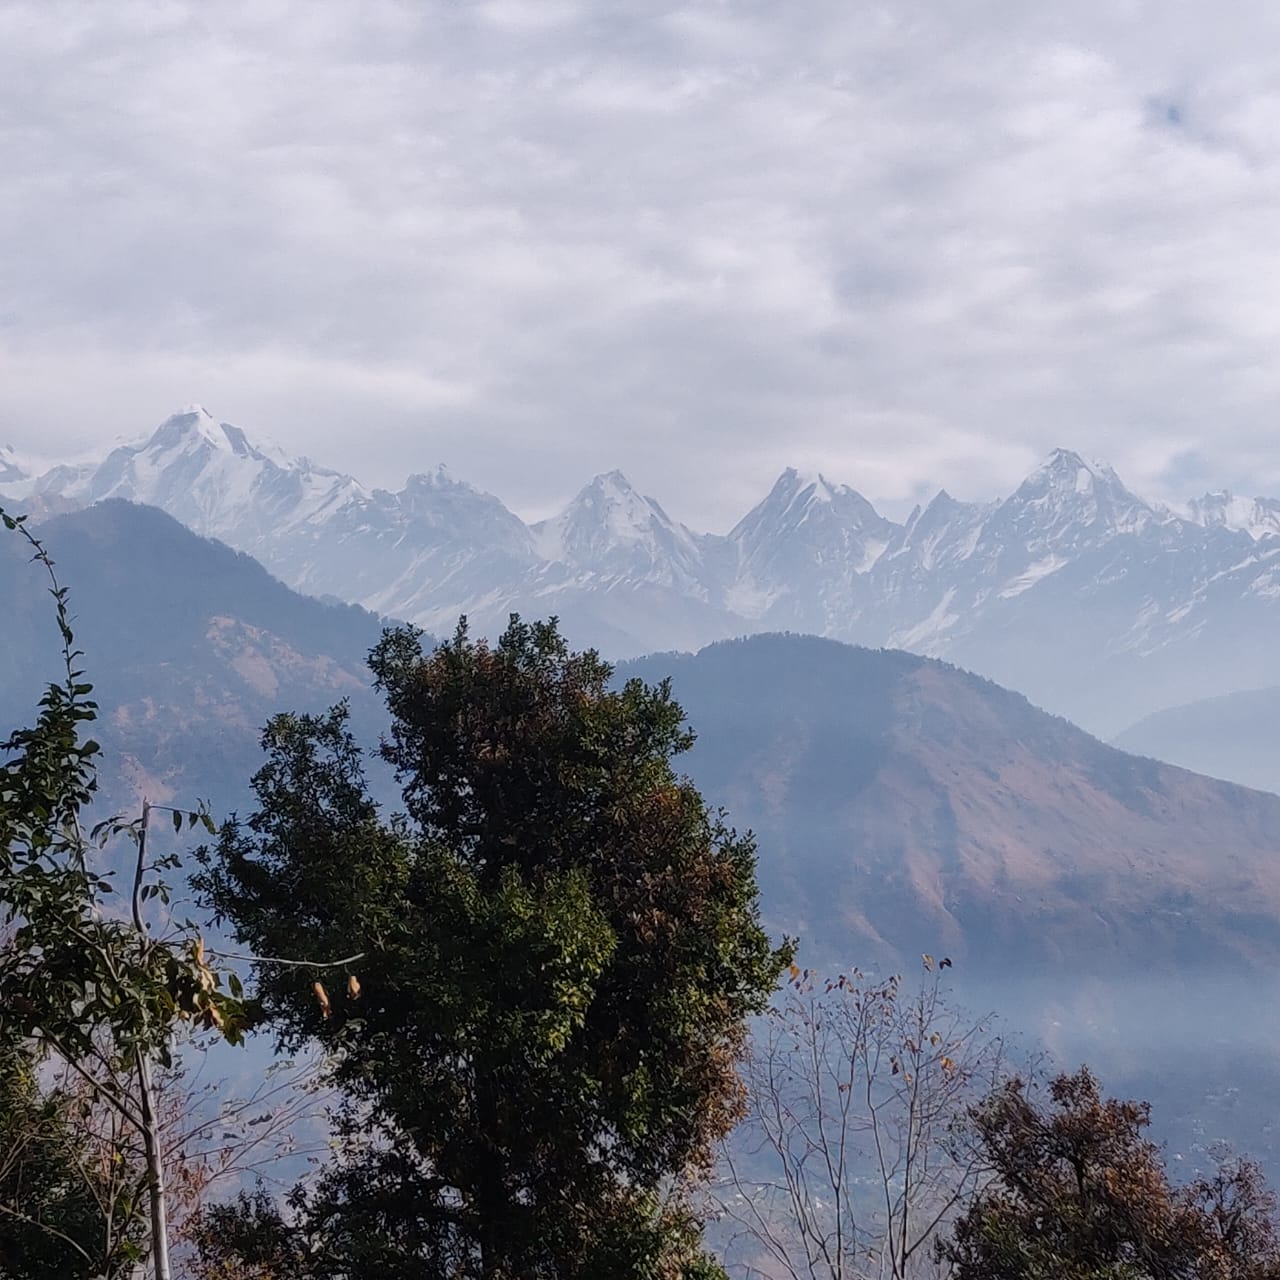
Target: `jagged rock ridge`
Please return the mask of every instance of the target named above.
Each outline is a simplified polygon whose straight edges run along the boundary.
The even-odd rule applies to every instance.
[[[1210,494],[1177,512],[1132,493],[1111,468],[1060,448],[1006,499],[988,503],[959,502],[944,491],[900,524],[882,517],[856,489],[789,469],[727,536],[700,534],[677,522],[616,471],[592,479],[559,515],[532,525],[442,467],[411,476],[398,492],[368,487],[351,477],[253,442],[245,432],[195,407],[173,416],[141,444],[118,447],[97,465],[63,466],[34,477],[0,455],[0,491],[41,511],[58,511],[116,496],[160,507],[196,531],[252,554],[289,585],[308,593],[348,601],[443,633],[465,613],[478,631],[495,632],[511,612],[561,616],[572,639],[618,657],[659,649],[694,649],[714,639],[764,630],[792,630],[946,657],[1026,692],[1037,702],[1107,734],[1164,705],[1273,682],[1269,653],[1280,628],[1280,500]]]

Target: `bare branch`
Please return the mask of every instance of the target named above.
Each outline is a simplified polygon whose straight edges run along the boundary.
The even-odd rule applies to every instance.
[[[1005,1069],[1000,1038],[949,1008],[935,972],[927,968],[922,982],[908,993],[898,979],[869,980],[857,973],[823,981],[809,969],[791,980],[776,1006],[759,1023],[744,1074],[748,1095],[748,1115],[722,1155],[716,1201],[722,1215],[739,1229],[729,1244],[738,1265],[769,1265],[788,1280],[854,1280],[879,1274],[889,1280],[906,1280],[920,1274],[926,1248],[982,1184],[984,1171],[974,1148],[957,1138],[970,1106]]]

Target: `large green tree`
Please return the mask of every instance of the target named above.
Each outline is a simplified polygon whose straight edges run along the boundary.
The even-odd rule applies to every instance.
[[[428,652],[414,629],[390,630],[370,658],[392,719],[379,756],[397,772],[406,813],[386,820],[370,795],[363,758],[340,707],[323,717],[280,716],[264,735],[268,761],[256,778],[257,812],[226,826],[199,882],[211,903],[257,955],[361,954],[346,991],[329,991],[304,969],[260,968],[257,999],[287,1048],[318,1041],[332,1056],[334,1082],[345,1092],[347,1151],[298,1205],[307,1239],[318,1240],[307,1274],[478,1277],[482,1280],[713,1275],[682,1189],[708,1169],[716,1143],[738,1119],[743,1096],[737,1072],[748,1016],[763,1009],[790,950],[772,948],[758,921],[754,843],[728,829],[672,762],[693,740],[667,684],[611,686],[612,669],[592,652],[571,653],[554,625],[513,622],[496,645],[471,640],[463,623],[453,640]]]

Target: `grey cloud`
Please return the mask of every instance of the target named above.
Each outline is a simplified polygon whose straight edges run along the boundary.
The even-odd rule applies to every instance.
[[[1263,0],[1243,0],[1230,23],[1210,23],[1201,4],[889,4],[497,0],[487,3],[94,3],[12,0],[0,12],[0,284],[0,434],[48,452],[141,431],[188,400],[381,484],[440,460],[526,512],[546,512],[593,472],[619,466],[687,523],[725,529],[788,462],[817,467],[898,508],[940,483],[968,498],[1001,491],[1056,443],[1108,457],[1134,484],[1171,499],[1203,486],[1280,489],[1276,448],[1280,172],[1273,123],[1280,98],[1279,18]]]

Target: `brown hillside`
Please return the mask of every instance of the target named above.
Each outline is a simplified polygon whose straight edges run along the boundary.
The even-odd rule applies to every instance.
[[[770,636],[708,647],[695,656],[648,659],[627,669],[650,676],[668,671],[701,739],[689,758],[691,772],[738,824],[758,833],[764,894],[773,924],[800,934],[812,952],[845,961],[877,950],[902,958],[921,951],[946,952],[984,967],[1068,967],[1111,972],[1120,967],[1187,966],[1230,960],[1270,965],[1280,959],[1280,798],[1121,753],[997,686],[941,663],[896,652],[861,650],[804,637]]]

